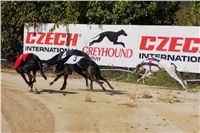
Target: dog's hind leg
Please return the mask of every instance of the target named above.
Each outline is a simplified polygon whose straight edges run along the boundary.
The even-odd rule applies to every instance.
[[[92,74],[93,73],[88,73],[88,78],[91,80],[90,89],[93,90],[93,87],[92,82],[94,81],[98,83],[102,88],[104,91],[106,90],[103,86],[103,84],[102,86],[103,82],[101,82],[97,79],[94,77],[94,73]]]
[[[167,73],[173,78],[180,83],[185,90],[187,90],[187,86],[185,82],[183,80],[178,72],[174,66],[172,66],[168,69],[166,69]]]
[[[104,78],[103,82],[104,80],[113,91],[114,89],[108,81],[108,80]]]
[[[100,42],[104,39],[105,35],[104,37],[102,34],[100,34],[98,39],[97,40],[93,40],[93,41],[89,43],[89,46],[94,45],[92,44]]]
[[[95,75],[97,79],[105,81],[110,88],[114,90],[114,89],[108,81],[108,80],[103,77],[100,72],[101,71],[96,71],[96,75]],[[101,84],[103,84],[102,82]]]
[[[103,82],[100,82],[100,81],[96,79],[91,79],[94,81],[98,83],[104,91],[106,90],[103,85]]]
[[[187,89],[187,82],[183,80],[180,74],[175,67],[175,72],[178,78],[182,81],[183,85],[181,85],[185,88],[183,89]]]

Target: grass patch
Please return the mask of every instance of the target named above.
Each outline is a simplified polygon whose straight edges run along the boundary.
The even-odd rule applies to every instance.
[[[139,77],[135,74],[125,72],[113,71],[101,71],[101,74],[109,79],[120,81],[127,82],[134,82],[132,83],[136,82],[136,81]]]
[[[172,88],[176,88],[181,89],[182,87],[176,80],[171,77],[170,76],[167,72],[163,71],[161,71],[156,73],[149,78],[145,80],[145,84],[147,85],[154,86],[160,86]],[[134,74],[125,72],[113,71],[103,71],[101,72],[103,76],[107,77],[107,79],[110,79],[118,81],[134,83],[137,83],[137,79],[141,77],[141,76]],[[195,74],[181,73],[182,78],[185,79],[196,78],[194,77],[190,77],[194,75]],[[188,82],[189,89],[190,88],[199,88],[200,90],[199,83],[196,83]],[[142,81],[140,81],[139,84],[142,84]],[[140,72],[143,73],[145,72]]]

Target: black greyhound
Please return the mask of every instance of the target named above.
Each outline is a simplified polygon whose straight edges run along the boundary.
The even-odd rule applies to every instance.
[[[52,57],[51,59],[47,60],[46,60],[41,61],[43,62],[43,66],[44,68],[48,67],[52,65],[56,65],[56,73],[58,73],[62,72],[62,71],[64,68],[64,63],[73,55],[82,56],[88,59],[88,60],[92,60],[87,54],[79,50],[75,50],[77,49],[73,50],[64,51]],[[86,74],[84,73],[79,69],[75,69],[74,71],[76,71],[76,72],[84,77],[86,81],[86,85],[88,88],[88,79]],[[69,74],[73,71],[70,69],[68,69],[68,72]]]
[[[123,30],[121,30],[117,32],[109,31],[103,32],[96,36],[96,37],[93,38],[95,38],[98,36],[99,36],[99,38],[95,40],[94,40],[91,42],[90,42],[89,46],[93,45],[94,43],[98,43],[102,41],[104,38],[105,37],[106,37],[110,40],[109,41],[113,42],[114,45],[123,45],[121,46],[125,47],[125,44],[122,42],[116,42],[118,41],[118,37],[121,35],[127,36],[126,32]]]
[[[40,70],[41,74],[44,78],[45,80],[47,79],[43,71],[42,67],[42,63],[38,56],[32,53],[25,53],[27,54],[23,54],[18,57],[15,63],[15,68],[16,70],[22,77],[31,89],[30,91],[32,92],[33,90],[32,91],[33,85],[33,83],[36,82],[36,71],[39,70]],[[29,75],[28,76],[28,81],[26,78],[25,74]],[[32,71],[32,75],[31,73]],[[36,89],[35,91],[37,91]]]
[[[63,70],[64,64],[69,58],[70,57],[73,55],[82,56],[87,57],[85,58],[91,59],[87,54],[79,50],[73,49],[71,50],[64,51],[52,57],[51,59],[47,60],[42,60],[42,63],[44,68],[48,67],[52,65],[57,65],[57,70]]]
[[[67,61],[64,66],[63,72],[58,74],[57,77],[49,84],[51,85],[60,78],[60,77],[64,75],[64,81],[62,86],[60,90],[64,90],[66,88],[69,71],[74,71],[78,73],[79,74],[87,76],[87,78],[91,80],[90,87],[91,90],[93,90],[93,81],[97,82],[102,88],[103,90],[107,90],[102,86],[103,82],[99,81],[101,80],[106,82],[111,89],[114,89],[110,84],[107,79],[106,79],[101,75],[100,70],[98,66],[94,61],[82,56],[75,56],[75,59],[78,60],[78,61],[72,64],[67,64]],[[56,72],[60,71],[57,68],[56,67]]]

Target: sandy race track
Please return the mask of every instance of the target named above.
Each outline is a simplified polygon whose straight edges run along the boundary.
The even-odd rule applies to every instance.
[[[109,82],[114,86],[115,91],[102,91],[100,87],[96,84],[94,84],[94,91],[91,92],[85,85],[85,81],[82,79],[69,79],[68,82],[67,90],[63,91],[59,91],[63,81],[63,78],[57,82],[52,86],[47,85],[54,78],[49,76],[46,82],[41,76],[37,76],[37,82],[35,85],[41,94],[36,94],[30,93],[27,86],[21,77],[14,71],[8,72],[2,69],[1,90],[1,104],[2,132],[7,133],[11,132],[16,133],[29,133],[42,132],[49,133],[53,132],[58,133],[141,133],[145,132],[154,133],[167,133],[171,132],[196,133],[200,133],[200,104],[199,106],[200,98],[200,92],[193,92],[191,93],[179,90],[172,90],[155,87],[144,86],[146,85],[125,83],[113,81]]]

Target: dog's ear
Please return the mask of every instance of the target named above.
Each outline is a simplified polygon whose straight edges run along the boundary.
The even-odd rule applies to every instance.
[[[127,34],[122,28],[121,32],[122,32],[124,36],[127,36]]]
[[[134,73],[138,73],[140,69],[141,65],[142,64],[138,64],[135,69],[134,72]]]

